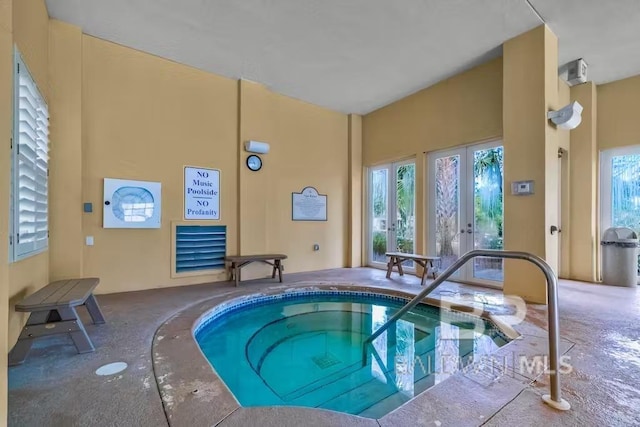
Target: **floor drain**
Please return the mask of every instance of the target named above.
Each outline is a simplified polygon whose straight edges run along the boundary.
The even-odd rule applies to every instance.
[[[106,376],[115,374],[120,372],[126,369],[128,365],[124,362],[116,362],[108,364],[102,366],[95,371],[96,374],[100,376]]]
[[[311,358],[316,365],[322,369],[326,369],[332,366],[342,363],[337,357],[330,353],[323,354],[325,355],[314,356]]]

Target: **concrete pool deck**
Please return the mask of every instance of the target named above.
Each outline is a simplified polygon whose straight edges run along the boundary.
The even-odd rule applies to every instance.
[[[447,379],[448,387],[437,386],[378,421],[311,409],[278,407],[268,408],[238,408],[235,399],[222,395],[211,397],[211,382],[203,379],[201,387],[186,382],[182,391],[184,413],[192,418],[172,419],[172,425],[272,426],[312,426],[345,425],[345,416],[352,425],[442,425],[634,425],[640,418],[640,392],[635,385],[640,383],[640,292],[634,289],[561,281],[560,287],[561,351],[568,351],[574,371],[562,377],[563,395],[573,406],[570,412],[556,412],[542,403],[540,396],[548,391],[546,378],[535,379],[520,375],[504,376],[490,383],[462,376]],[[106,325],[88,325],[87,329],[96,347],[96,353],[78,355],[68,337],[54,337],[37,341],[24,365],[9,368],[9,426],[69,426],[98,425],[121,426],[161,426],[168,422],[160,395],[155,373],[152,351],[153,340],[158,328],[185,308],[209,299],[240,293],[253,294],[275,286],[271,280],[246,281],[237,289],[229,282],[98,296],[107,321]],[[291,286],[298,282],[333,282],[352,283],[416,293],[420,290],[419,279],[411,276],[385,278],[385,271],[361,268],[285,275],[285,286]],[[546,307],[528,305],[527,322],[518,330],[530,338],[527,345],[536,348],[538,354],[546,353],[546,335],[539,329],[546,326]],[[441,293],[465,300],[490,301],[501,294],[491,290],[446,282],[431,295],[437,299]],[[124,372],[110,376],[96,376],[95,370],[106,363],[125,361],[129,366]],[[192,359],[184,366],[190,366],[204,378],[214,372],[200,361]],[[189,407],[187,395],[194,402],[206,399],[205,409],[201,406]]]

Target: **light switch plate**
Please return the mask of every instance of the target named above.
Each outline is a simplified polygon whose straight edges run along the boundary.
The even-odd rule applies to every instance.
[[[525,181],[513,181],[511,185],[511,191],[512,195],[516,195],[520,196],[525,195],[530,195],[534,194],[534,180],[527,180]]]
[[[93,236],[86,236],[86,245],[89,246],[93,246],[94,244],[94,240]]]

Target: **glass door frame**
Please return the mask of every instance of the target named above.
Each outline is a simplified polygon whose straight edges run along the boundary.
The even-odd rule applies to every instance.
[[[386,242],[386,252],[397,252],[397,244],[397,218],[393,219],[397,214],[397,176],[399,168],[412,163],[416,167],[416,158],[410,158],[404,160],[391,163],[382,164],[369,167],[367,175],[368,182],[367,197],[367,232],[365,241],[367,246],[367,265],[374,268],[387,269],[387,261],[384,262],[374,261],[373,246],[373,202],[372,191],[373,173],[378,170],[387,170],[387,183],[386,202],[387,212],[386,225],[387,229]],[[413,239],[414,253],[415,253],[416,232],[415,228],[416,208],[416,196],[415,191],[416,187],[414,181],[414,211],[413,215],[414,221]],[[415,267],[409,267],[404,264],[402,269],[411,273],[415,273]]]
[[[468,168],[462,166],[467,163],[467,152],[466,147],[458,147],[450,149],[429,152],[427,156],[427,199],[428,225],[427,245],[429,254],[437,254],[436,227],[436,184],[435,186],[436,159],[457,156],[459,157],[458,176],[457,175],[458,183],[458,222],[457,220],[458,248],[459,256],[468,251],[467,244],[468,239],[462,238],[464,230],[464,220],[468,214],[468,210],[467,206],[468,198],[464,186],[459,184],[467,181]],[[462,281],[466,282],[469,275],[469,269],[470,263],[467,263],[455,273],[451,276],[450,280],[455,281]]]
[[[474,152],[505,146],[501,139],[496,139],[427,153],[427,172],[426,176],[428,224],[426,228],[428,232],[426,239],[429,253],[436,254],[436,250],[435,193],[435,159],[458,155],[461,163],[458,176],[459,184],[458,193],[459,221],[458,225],[460,237],[459,242],[459,256],[475,248],[476,225],[475,220],[475,192]],[[455,275],[451,276],[450,280],[498,289],[503,289],[503,282],[474,277],[474,270],[475,262],[467,262]],[[502,237],[504,242],[504,201],[505,195],[504,174],[502,187],[503,195],[503,222]],[[471,227],[468,226],[470,220]]]
[[[613,201],[612,182],[613,180],[612,161],[614,157],[633,155],[640,155],[640,145],[631,145],[631,146],[617,147],[600,151],[599,156],[600,163],[599,176],[599,189],[600,193],[599,204],[599,209],[600,217],[598,223],[600,240],[603,236],[605,231],[610,227],[619,226],[613,224]],[[602,252],[597,244],[597,255],[599,270],[598,274],[602,280]],[[640,274],[638,278],[640,285]]]

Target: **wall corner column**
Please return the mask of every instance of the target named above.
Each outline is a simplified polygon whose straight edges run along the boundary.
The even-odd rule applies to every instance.
[[[49,193],[50,206],[49,273],[51,281],[83,276],[83,252],[84,248],[82,198],[82,172],[83,158],[82,135],[82,30],[78,27],[55,20],[49,20],[49,109],[56,112],[51,118],[50,184]]]
[[[349,231],[349,235],[347,257],[347,266],[353,268],[362,266],[363,226],[363,172],[362,149],[362,117],[358,115],[352,114],[348,116],[348,148],[349,170],[349,201],[348,214],[349,222],[348,227]]]
[[[597,175],[599,160],[597,146],[597,95],[596,86],[592,81],[587,83],[575,86],[570,89],[571,99],[579,102],[584,108],[581,125],[571,132],[571,149],[569,157],[570,165],[570,184],[571,188],[570,203],[571,208],[570,219],[571,240],[570,253],[571,260],[570,279],[594,282],[599,280],[597,257],[599,247],[598,220],[598,182]]]
[[[12,1],[0,0],[0,124],[0,185],[0,237],[0,288],[0,423],[0,427],[6,426],[8,419],[8,380],[7,357],[9,350],[8,338],[9,318],[9,276],[8,253],[8,238],[11,156],[11,151],[9,141],[12,135],[13,71]]]
[[[558,247],[559,241],[557,236],[548,236],[549,224],[557,220],[558,208],[557,150],[558,146],[557,130],[549,124],[546,115],[548,110],[558,104],[558,39],[547,26],[543,25],[505,42],[503,46],[503,114],[504,162],[504,249],[530,252],[547,260],[553,268],[557,267]],[[546,304],[547,294],[544,276],[535,266],[516,260],[505,260],[504,294],[519,296],[529,302]],[[522,180],[534,180],[535,191],[534,195],[516,196],[510,194],[511,182]]]

